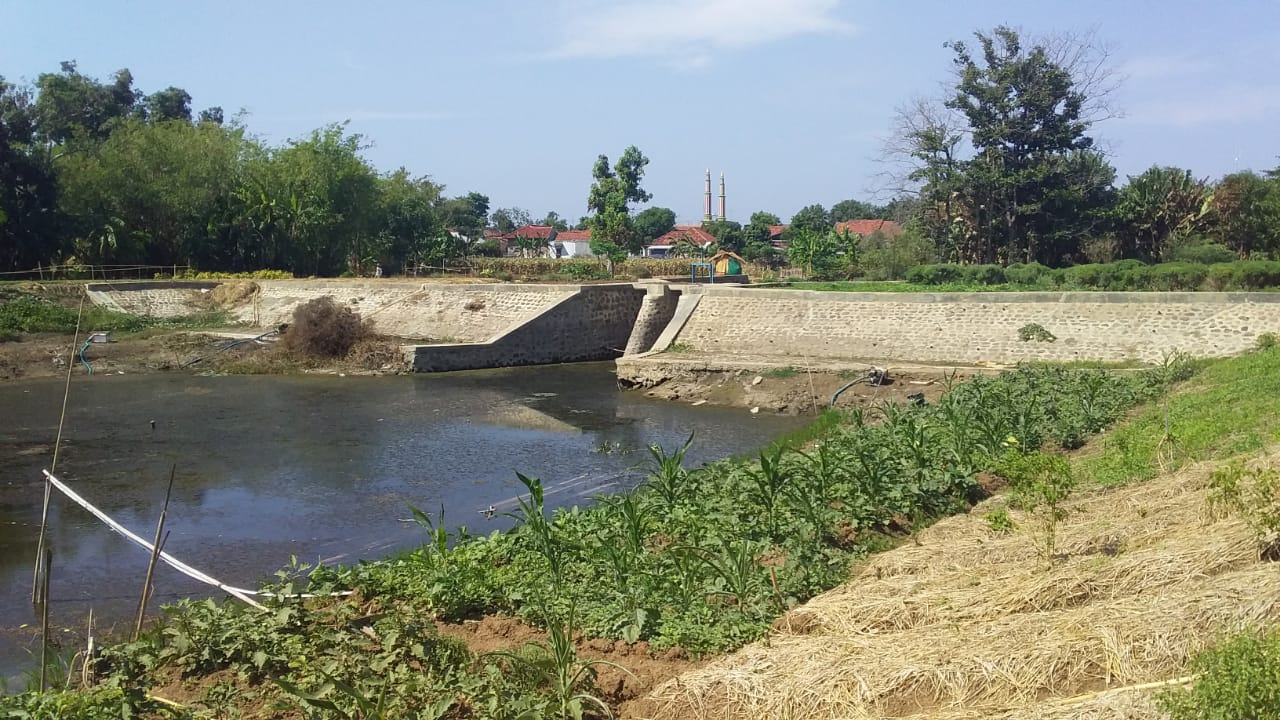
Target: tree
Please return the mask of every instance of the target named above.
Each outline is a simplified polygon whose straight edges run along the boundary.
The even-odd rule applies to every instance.
[[[445,227],[457,230],[461,234],[471,239],[480,237],[489,217],[489,197],[476,192],[471,192],[466,195],[449,199],[442,204],[442,216]]]
[[[637,214],[633,220],[642,245],[647,245],[674,228],[676,217],[674,210],[661,207],[650,207]]]
[[[960,41],[946,44],[954,53],[955,82],[953,91],[943,99],[917,98],[897,111],[894,130],[883,151],[885,185],[895,196],[914,195],[922,202],[912,213],[944,258],[962,262],[1031,261],[1055,264],[1080,256],[1082,241],[1105,226],[1114,173],[1086,134],[1092,122],[1112,115],[1110,99],[1118,83],[1108,63],[1109,54],[1092,32],[1049,36],[1025,41],[1015,30],[999,26],[990,34],[976,33],[977,53]]]
[[[189,122],[192,120],[190,105],[191,96],[184,90],[172,86],[148,96],[146,103],[146,115],[151,122],[161,122],[177,120]]]
[[[892,219],[887,217],[885,208],[853,199],[849,199],[837,203],[831,208],[830,215],[833,223],[837,223],[857,219]]]
[[[492,212],[491,221],[497,231],[504,234],[511,232],[517,228],[532,224],[531,216],[526,210],[516,207],[510,208],[498,208]]]
[[[45,161],[45,157],[36,143],[36,115],[30,91],[9,84],[0,76],[0,270],[27,270],[42,262],[57,261],[65,249],[57,205],[57,185],[53,170]]]
[[[567,222],[563,219],[554,211],[549,211],[543,219],[539,220],[537,224],[551,227],[559,231],[564,231],[569,229]]]
[[[124,118],[136,113],[141,96],[132,87],[133,77],[127,69],[117,70],[110,84],[102,84],[78,72],[75,61],[63,61],[60,73],[45,73],[38,76],[36,83],[38,93],[35,108],[39,133],[47,141],[54,144],[64,144],[74,140],[104,140]]]
[[[444,229],[436,210],[443,188],[426,177],[413,178],[404,167],[378,180],[378,186],[380,241],[376,256],[389,272],[397,272],[411,263],[415,273],[423,266],[437,267],[461,253],[460,243]]]
[[[790,231],[805,231],[820,234],[824,234],[832,228],[833,224],[830,214],[821,204],[813,204],[803,208],[792,217],[790,224]]]
[[[214,106],[200,111],[198,118],[199,123],[210,123],[220,125],[224,124],[224,116],[223,109],[219,106]]]
[[[712,222],[703,224],[703,229],[716,238],[718,246],[736,252],[742,249],[744,242],[742,224],[733,221],[717,220]]]
[[[1128,184],[1119,190],[1115,211],[1118,251],[1123,258],[1159,259],[1171,239],[1178,235],[1203,229],[1213,198],[1206,181],[1194,179],[1190,171],[1171,167],[1154,167],[1137,176],[1129,178]]]
[[[612,260],[624,258],[627,252],[639,252],[643,247],[628,209],[630,202],[647,202],[652,196],[640,187],[645,167],[649,161],[635,146],[629,146],[612,169],[606,155],[599,155],[593,169],[594,182],[588,196],[588,209],[594,213],[590,220],[592,252]]]
[[[975,157],[966,164],[965,177],[976,229],[985,242],[977,261],[990,262],[995,260],[1056,263],[1065,249],[1051,246],[1033,225],[1045,202],[1066,184],[1060,159],[1092,148],[1093,140],[1084,134],[1090,125],[1080,114],[1086,98],[1074,86],[1069,72],[1051,61],[1044,46],[1024,47],[1017,31],[1001,26],[990,35],[975,33],[982,54],[975,56],[963,42],[950,42],[960,79],[946,106],[961,113],[967,119]]]
[[[1252,172],[1242,172],[1225,176],[1213,191],[1212,206],[1217,238],[1241,258],[1246,258],[1252,253],[1273,253],[1280,249],[1280,180],[1264,178]]]
[[[752,213],[749,219],[749,225],[762,226],[776,226],[782,224],[781,219],[775,214],[763,211],[757,211]]]

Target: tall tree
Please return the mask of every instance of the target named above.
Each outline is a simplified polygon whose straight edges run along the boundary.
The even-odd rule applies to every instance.
[[[481,236],[483,229],[487,224],[490,206],[488,196],[475,192],[471,192],[466,195],[449,199],[442,205],[443,220],[446,226],[473,240]]]
[[[146,114],[148,119],[153,122],[163,122],[176,120],[190,122],[192,118],[190,105],[191,97],[185,90],[171,86],[146,97]]]
[[[886,216],[886,208],[854,199],[849,199],[837,203],[832,207],[830,213],[832,222],[837,223],[857,219],[891,219]]]
[[[627,252],[641,252],[642,243],[628,210],[629,202],[647,202],[652,196],[641,187],[645,167],[649,161],[636,146],[629,146],[611,169],[607,155],[599,155],[593,169],[594,181],[589,192],[587,206],[594,213],[590,220],[592,252],[615,261],[624,257]]]
[[[975,33],[981,51],[976,57],[963,42],[949,42],[960,77],[956,92],[946,105],[966,116],[976,156],[967,164],[965,173],[977,234],[987,242],[976,261],[1025,261],[1058,262],[1065,248],[1053,247],[1033,224],[1046,202],[1068,184],[1060,159],[1092,148],[1093,140],[1084,134],[1090,125],[1080,114],[1086,97],[1074,87],[1070,73],[1051,61],[1044,46],[1024,47],[1017,31],[1001,26],[991,34]]]
[[[668,208],[658,207],[649,207],[637,214],[633,220],[642,245],[648,245],[655,239],[670,231],[675,224],[676,216],[674,211]]]
[[[531,216],[526,210],[516,207],[500,208],[494,210],[491,215],[491,221],[495,229],[501,233],[508,233],[517,228],[532,224]]]
[[[568,223],[554,211],[549,211],[537,224],[551,227],[559,231],[564,231],[569,229]]]
[[[798,211],[792,218],[790,224],[790,230],[801,231],[806,231],[819,234],[824,234],[832,228],[833,224],[830,213],[820,204],[814,204],[805,207]]]
[[[423,266],[439,266],[461,253],[460,243],[446,232],[437,215],[436,207],[439,202],[443,188],[426,177],[412,178],[406,169],[401,168],[379,180],[379,244],[374,254],[389,272],[397,272],[412,264],[415,273]]]
[[[1171,239],[1179,235],[1198,231],[1204,228],[1213,198],[1206,181],[1195,179],[1189,170],[1170,167],[1154,167],[1135,177],[1130,177],[1128,184],[1119,190],[1115,211],[1119,252],[1122,257],[1158,260]]]
[[[1214,190],[1212,204],[1217,237],[1240,257],[1245,258],[1254,253],[1274,253],[1280,250],[1280,179],[1268,179],[1251,172],[1241,172],[1225,176]]]
[[[8,84],[0,76],[0,270],[27,270],[39,264],[59,261],[66,248],[59,223],[56,178],[36,140],[36,114],[30,91]]]
[[[75,61],[63,61],[60,73],[45,73],[38,76],[36,82],[38,93],[36,104],[37,126],[44,139],[55,144],[64,144],[77,139],[104,140],[123,119],[135,114],[140,105],[140,93],[134,90],[132,74],[126,69],[117,71],[108,85],[79,73]]]

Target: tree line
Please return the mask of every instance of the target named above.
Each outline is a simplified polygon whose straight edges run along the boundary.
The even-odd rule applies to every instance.
[[[218,106],[193,113],[188,92],[174,86],[148,95],[135,88],[129,70],[120,70],[104,83],[80,73],[74,62],[64,62],[59,72],[40,74],[30,87],[0,80],[0,271],[24,271],[54,263],[98,265],[186,265],[216,271],[284,270],[299,275],[330,275],[367,271],[377,262],[396,272],[410,265],[433,266],[466,252],[495,252],[497,248],[473,243],[489,223],[489,198],[477,192],[446,198],[443,185],[403,169],[381,174],[363,158],[364,140],[338,123],[319,128],[304,138],[272,147],[250,133],[240,117],[227,118]]]
[[[304,138],[272,147],[250,133],[240,116],[225,118],[221,107],[192,112],[190,94],[175,86],[145,95],[125,69],[100,83],[68,62],[25,87],[0,80],[0,272],[26,271],[42,263],[181,265],[219,271],[278,269],[301,275],[360,274],[380,262],[388,272],[441,264],[465,254],[498,255],[498,241],[482,239],[486,228],[505,234],[527,224],[591,230],[594,253],[614,259],[637,253],[674,227],[677,215],[667,207],[630,208],[652,200],[641,184],[648,159],[633,146],[612,163],[602,154],[594,164],[585,215],[573,224],[553,211],[537,220],[520,207],[490,209],[489,197],[477,192],[448,198],[443,185],[403,169],[381,174],[363,158],[364,140],[339,123],[319,128]],[[752,260],[795,263],[819,274],[879,273],[888,277],[921,263],[1003,264],[1037,263],[1050,267],[1117,260],[1277,257],[1280,253],[1280,170],[1233,173],[1212,181],[1182,168],[1158,166],[1117,185],[1117,173],[1091,130],[1111,114],[1110,97],[1118,82],[1093,38],[1067,35],[1031,38],[1005,27],[974,34],[974,43],[951,42],[953,77],[942,97],[916,99],[899,109],[886,151],[889,202],[880,206],[850,198],[831,208],[809,204],[790,217],[780,251],[772,242],[783,219],[767,211],[754,212],[746,224],[722,219],[703,225],[719,245]],[[832,231],[839,221],[864,218],[896,220],[906,231],[898,238],[846,238]],[[527,252],[545,252],[544,241],[520,240]],[[702,249],[684,242],[677,253],[698,254]]]

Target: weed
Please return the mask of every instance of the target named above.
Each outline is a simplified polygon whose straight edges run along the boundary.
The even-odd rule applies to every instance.
[[[1252,469],[1237,460],[1215,470],[1210,477],[1207,503],[1211,512],[1218,515],[1236,515],[1242,517],[1253,531],[1259,542],[1260,554],[1270,559],[1277,554],[1277,539],[1280,535],[1280,472],[1275,469]]]
[[[788,366],[789,367],[771,368],[763,371],[761,375],[768,378],[777,379],[784,379],[794,377],[800,372],[794,367]]]
[[[1070,464],[1065,457],[1038,452],[1024,454],[1011,450],[1001,462],[997,470],[1010,481],[1015,499],[1022,508],[1033,513],[1038,519],[1038,551],[1050,567],[1055,561],[1057,526],[1067,516],[1063,505],[1076,483]]]
[[[1218,646],[1200,653],[1191,663],[1197,677],[1190,689],[1171,689],[1157,695],[1157,704],[1173,720],[1200,720],[1204,718],[1219,720],[1249,720],[1280,717],[1280,635],[1276,631],[1262,632],[1244,632],[1230,638]]]
[[[1006,509],[1001,508],[987,513],[983,516],[992,531],[999,534],[1007,534],[1012,532],[1016,529],[1016,525]]]
[[[692,352],[692,347],[686,343],[674,342],[669,345],[664,352],[677,353],[685,353]]]
[[[1037,323],[1029,323],[1018,329],[1018,337],[1024,342],[1032,341],[1053,343],[1058,338],[1041,325]]]
[[[1256,338],[1255,343],[1256,349],[1262,351],[1271,350],[1280,345],[1280,338],[1274,333],[1263,333]]]

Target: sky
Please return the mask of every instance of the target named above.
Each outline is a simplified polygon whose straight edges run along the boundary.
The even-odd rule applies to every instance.
[[[1111,98],[1120,115],[1095,125],[1091,132],[1107,150],[1122,180],[1155,164],[1187,167],[1200,177],[1280,166],[1280,3],[1275,0],[1035,0],[521,0],[367,0],[363,3],[279,0],[192,2],[165,0],[0,0],[0,75],[12,82],[31,81],[73,59],[81,72],[104,80],[126,66],[145,93],[176,85],[191,93],[193,110],[218,105],[270,144],[281,144],[329,123],[345,121],[370,144],[365,156],[382,172],[402,167],[446,185],[447,194],[485,193],[494,207],[524,207],[536,220],[552,209],[572,221],[584,214],[592,166],[599,153],[614,158],[634,144],[650,159],[643,184],[655,205],[672,208],[683,223],[702,219],[704,171],[726,176],[729,219],[744,222],[757,209],[788,217],[808,203],[887,199],[882,150],[897,108],[916,97],[941,95],[953,55],[943,44],[1004,24],[1034,35],[1093,31],[1122,83]]]

